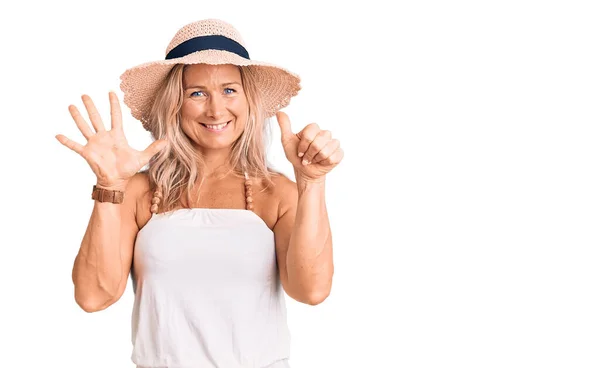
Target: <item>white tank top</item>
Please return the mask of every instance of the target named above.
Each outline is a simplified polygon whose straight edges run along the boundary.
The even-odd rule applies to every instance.
[[[249,210],[192,208],[154,214],[149,221],[137,234],[131,276],[135,297],[132,319],[132,338],[133,350],[131,358],[138,368],[239,368],[243,367],[262,368],[289,368],[290,342],[284,293],[278,273],[273,232],[258,215]]]

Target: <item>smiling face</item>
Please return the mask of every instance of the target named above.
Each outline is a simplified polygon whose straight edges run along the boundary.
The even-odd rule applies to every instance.
[[[249,105],[242,86],[242,79],[239,69],[232,65],[219,65],[193,64],[186,67],[183,74],[183,85],[184,93],[181,113],[182,119],[181,123],[182,129],[198,148],[204,152],[215,150],[231,149],[232,144],[238,139],[244,130],[249,114]]]

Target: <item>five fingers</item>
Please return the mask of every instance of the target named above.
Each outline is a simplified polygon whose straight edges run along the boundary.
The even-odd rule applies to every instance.
[[[317,124],[313,123],[307,126],[300,132],[296,134],[300,141],[298,145],[298,156],[303,158],[302,163],[304,165],[313,163],[332,164],[336,164],[340,162],[343,157],[343,151],[340,147],[340,142],[336,139],[332,139],[330,130],[321,130]],[[92,124],[97,133],[105,130],[102,120],[94,104],[89,96],[83,94],[82,98]],[[117,97],[115,93],[111,91],[109,96],[111,111],[111,129],[122,130],[122,115],[120,105]],[[74,105],[69,105],[69,111],[77,126],[84,136],[88,140],[94,133],[78,110]],[[78,153],[82,152],[83,146],[59,134],[56,137],[60,143]],[[162,147],[163,143],[156,142],[144,152],[148,155],[152,155]],[[281,124],[288,127],[290,134],[289,121],[286,120],[287,116],[281,115],[277,117]]]
[[[92,125],[96,132],[106,131],[101,118],[91,98],[87,95],[82,95],[82,100],[85,106]],[[113,91],[109,92],[109,97],[111,113],[111,128],[118,131],[122,131],[122,113],[117,95]],[[79,111],[76,106],[70,105],[68,108],[71,115],[80,131],[87,140],[93,135],[95,134]]]
[[[111,128],[117,131],[122,131],[122,114],[118,98],[115,92],[109,91],[109,97],[111,112]],[[87,95],[82,95],[82,100],[85,106],[92,124],[97,133],[105,130],[102,120],[91,98]],[[87,141],[95,134],[79,111],[77,107],[73,105],[69,105],[68,109],[78,128],[86,139]],[[58,134],[56,137],[59,142],[74,151],[80,154],[83,150],[83,146],[69,139],[62,134]]]

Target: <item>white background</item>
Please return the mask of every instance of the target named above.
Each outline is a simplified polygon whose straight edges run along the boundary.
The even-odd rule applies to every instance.
[[[133,298],[131,283],[120,301],[103,312],[85,314],[74,302],[71,269],[93,205],[90,195],[95,178],[84,160],[53,138],[58,133],[85,144],[68,112],[69,103],[84,109],[79,95],[90,94],[110,127],[107,91],[119,91],[119,75],[128,67],[163,58],[166,46],[179,27],[202,18],[220,18],[233,24],[242,33],[252,58],[276,63],[301,75],[303,89],[287,109],[295,131],[314,121],[340,139],[347,156],[328,178],[327,197],[334,239],[335,274],[332,295],[322,304],[312,307],[287,299],[292,337],[292,368],[349,367],[600,367],[600,262],[599,237],[600,207],[598,162],[600,130],[600,13],[591,1],[418,1],[386,5],[380,0],[332,6],[329,2],[134,1],[120,2],[35,1],[4,4],[0,8],[2,136],[0,290],[1,367],[131,367],[130,321]],[[134,148],[145,149],[151,139],[124,105],[126,135]],[[278,143],[279,128],[274,120],[271,154],[278,168],[291,172]]]

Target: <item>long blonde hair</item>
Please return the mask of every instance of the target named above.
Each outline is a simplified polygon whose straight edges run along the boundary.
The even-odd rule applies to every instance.
[[[184,98],[183,83],[183,75],[186,65],[177,63],[170,71],[157,92],[148,121],[149,130],[153,138],[167,140],[167,146],[151,159],[147,169],[143,171],[148,173],[152,192],[157,189],[163,194],[158,213],[180,207],[182,195],[186,194],[186,203],[192,203],[192,191],[204,164],[203,155],[194,148],[191,141],[181,128],[181,110]],[[266,146],[269,131],[266,118],[261,105],[260,93],[255,86],[252,70],[240,66],[242,85],[249,107],[248,120],[240,137],[233,143],[229,163],[232,168],[226,175],[232,172],[241,178],[246,171],[250,177],[259,179],[268,186],[273,184],[270,173],[275,172],[267,167]]]

